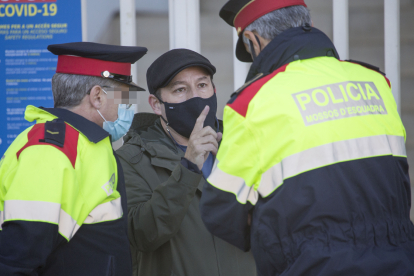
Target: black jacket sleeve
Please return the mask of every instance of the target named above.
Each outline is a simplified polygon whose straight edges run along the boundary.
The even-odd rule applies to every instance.
[[[59,234],[57,225],[49,223],[15,220],[17,221],[6,221],[2,226],[2,231],[0,231],[0,275],[38,275],[46,263],[48,257],[59,245],[67,242],[65,238]]]

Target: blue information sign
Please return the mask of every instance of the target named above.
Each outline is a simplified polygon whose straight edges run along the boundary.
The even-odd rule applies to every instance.
[[[0,141],[0,158],[18,134],[34,123],[27,122],[24,118],[24,112],[27,105],[53,107],[53,99],[51,87],[51,79],[56,69],[57,57],[46,50],[48,45],[61,43],[82,41],[81,6],[81,0],[0,0],[0,7]]]

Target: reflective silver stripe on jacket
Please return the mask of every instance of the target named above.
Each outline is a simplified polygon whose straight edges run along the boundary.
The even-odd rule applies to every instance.
[[[262,197],[268,196],[281,185],[283,184],[283,180],[294,176],[304,172],[340,162],[377,156],[391,155],[398,156],[406,156],[405,144],[404,137],[387,135],[382,135],[378,136],[373,136],[340,141],[324,145],[309,149],[287,157],[262,174],[261,182],[257,190]]]
[[[69,240],[74,236],[79,227],[74,219],[62,209],[60,204],[51,202],[34,201],[14,200],[8,200],[4,202],[4,221],[13,220],[18,220],[37,221],[55,224],[58,225],[59,232]]]
[[[251,187],[247,186],[243,178],[231,175],[224,172],[217,166],[218,162],[216,158],[213,168],[212,172],[208,178],[208,182],[215,187],[221,190],[235,194],[237,199],[240,203],[245,204],[249,200],[254,206],[258,199],[258,193],[254,190],[253,186]]]
[[[10,220],[18,220],[37,221],[55,224],[58,225],[59,231],[61,234],[69,240],[72,239],[80,227],[72,217],[62,209],[60,204],[50,202],[34,201],[12,200],[8,200],[4,202],[4,211],[0,213],[0,230],[2,222]],[[115,200],[101,204],[91,211],[84,223],[86,224],[95,223],[118,219],[122,217],[122,211],[121,198],[114,199]]]
[[[35,201],[13,200],[6,200],[4,203],[4,221],[11,220],[41,221],[55,224],[59,224],[59,217],[61,208],[61,204],[51,202]]]
[[[80,227],[74,219],[62,209],[60,209],[59,229],[59,232],[69,240],[71,240]]]
[[[121,218],[123,214],[122,206],[121,202],[121,198],[120,197],[116,199],[99,205],[93,209],[83,223],[88,224],[97,223],[107,221],[115,220]]]
[[[260,183],[256,192],[252,187],[247,186],[242,178],[225,173],[217,167],[218,162],[216,161],[211,174],[208,180],[213,186],[221,190],[235,194],[239,202],[244,204],[249,200],[254,206],[258,199],[258,193],[263,197],[267,197],[283,184],[284,179],[292,177],[301,173],[329,165],[341,162],[377,156],[391,155],[398,156],[406,156],[404,136],[380,135],[340,141],[312,148],[287,157],[280,162],[272,167],[262,174]]]

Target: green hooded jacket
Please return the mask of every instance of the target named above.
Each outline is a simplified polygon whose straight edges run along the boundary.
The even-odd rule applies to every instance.
[[[251,252],[246,253],[209,233],[202,222],[199,210],[199,204],[201,193],[205,180],[201,174],[194,173],[181,165],[180,161],[184,154],[165,132],[157,115],[148,113],[140,113],[135,115],[130,131],[124,138],[124,144],[117,152],[124,170],[127,194],[128,212],[128,232],[132,253],[133,275],[148,276],[220,276],[256,276],[256,267]]]

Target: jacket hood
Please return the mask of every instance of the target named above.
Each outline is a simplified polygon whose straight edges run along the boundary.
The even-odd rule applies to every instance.
[[[249,71],[246,81],[247,82],[253,79],[258,73],[269,74],[280,67],[291,62],[298,60],[302,60],[316,57],[329,56],[339,59],[339,56],[331,40],[321,31],[316,28],[308,26],[292,28],[283,32],[277,36],[268,44],[254,61]]]
[[[32,122],[36,120],[38,122],[42,122],[52,120],[56,118],[58,118],[45,110],[36,107],[31,105],[29,105],[26,107],[25,114],[25,119],[30,122]]]
[[[158,119],[159,121],[159,116],[153,113],[138,113],[134,115],[134,117],[132,123],[128,132],[123,138],[125,143],[127,142],[133,137],[140,133],[147,130],[147,129],[155,124]]]
[[[47,121],[51,121],[58,118],[64,121],[70,125],[78,131],[83,135],[90,141],[94,143],[97,143],[109,136],[109,133],[95,123],[82,116],[71,111],[66,109],[60,108],[51,108],[37,107],[30,105],[26,107],[25,115],[25,119],[30,122],[36,121],[38,123],[44,123]]]
[[[135,115],[129,131],[124,137],[124,144],[131,144],[139,146],[148,152],[153,157],[157,157],[169,159],[180,159],[184,153],[176,147],[170,137],[165,132],[162,126],[158,115],[151,113],[137,113]]]

